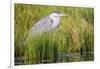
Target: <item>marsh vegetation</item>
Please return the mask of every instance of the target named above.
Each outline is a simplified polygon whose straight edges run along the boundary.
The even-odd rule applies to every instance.
[[[15,65],[32,64],[50,63],[67,62],[87,61],[91,61],[94,60],[94,9],[92,8],[73,7],[55,6],[49,6],[25,4],[15,4],[14,9],[15,10],[14,15],[15,15],[14,20],[15,21],[14,24],[15,29],[14,30],[14,36],[15,44],[14,42],[15,60]],[[28,33],[28,32],[37,21],[46,16],[50,14],[50,13],[55,10],[59,10],[71,16],[67,17],[62,17],[61,20],[60,26],[55,30],[57,31],[45,33],[44,34],[33,37],[29,37],[27,40],[26,44],[24,46],[22,41]]]

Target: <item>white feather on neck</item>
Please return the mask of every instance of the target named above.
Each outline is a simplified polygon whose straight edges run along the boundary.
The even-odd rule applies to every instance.
[[[52,13],[49,17],[53,20],[53,26],[54,28],[58,26],[60,22],[60,16],[57,16],[57,15],[53,13],[53,15]]]

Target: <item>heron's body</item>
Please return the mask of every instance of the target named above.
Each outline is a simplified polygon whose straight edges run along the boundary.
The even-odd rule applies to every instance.
[[[59,19],[53,18],[50,16],[46,16],[48,17],[45,17],[40,20],[34,25],[30,31],[30,33],[34,35],[39,33],[48,32],[52,32],[53,31],[59,26],[60,22],[60,17],[57,18]]]
[[[48,16],[45,17],[41,19],[34,25],[33,26],[26,37],[24,39],[24,44],[25,42],[30,35],[34,36],[40,34],[41,34],[45,32],[51,32],[55,31],[60,24],[60,18],[61,16],[65,16],[65,14],[60,13],[62,12],[57,11],[55,12],[54,12]]]

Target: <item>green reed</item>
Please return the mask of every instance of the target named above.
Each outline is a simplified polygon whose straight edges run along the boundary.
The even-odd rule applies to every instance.
[[[94,50],[94,9],[92,8],[84,8],[80,7],[80,8],[71,7],[67,7],[47,6],[35,5],[19,4],[15,4],[15,8],[14,6],[15,12],[15,20],[14,24],[15,28],[14,35],[15,33],[15,58],[18,57],[24,57],[24,64],[31,64],[48,63],[64,62],[75,61],[80,61],[80,58],[77,58],[73,57],[72,59],[63,57],[62,58],[59,54],[59,52],[63,52],[61,53],[64,54],[64,52],[69,53],[79,53],[81,54],[85,52],[93,52]],[[53,11],[56,11],[54,10],[59,10],[69,15],[68,17],[62,17],[61,20],[60,26],[57,28],[55,32],[52,32],[44,33],[41,35],[36,36],[34,37],[30,36],[27,40],[24,46],[23,41],[22,43],[23,38],[28,35],[28,31],[33,27],[35,23],[43,17],[48,15],[49,14]],[[93,56],[89,57],[91,58],[92,57],[93,59]],[[85,60],[89,60],[91,59],[87,59]]]

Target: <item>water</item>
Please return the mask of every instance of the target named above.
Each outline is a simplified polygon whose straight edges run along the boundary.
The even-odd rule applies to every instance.
[[[72,62],[85,61],[93,61],[94,59],[94,53],[92,52],[85,52],[81,54],[79,53],[69,53],[63,52],[59,52],[58,51],[57,56],[58,57],[51,59],[44,60],[46,59],[38,60],[35,59],[31,61],[38,61],[38,63],[37,62],[35,63],[31,63],[33,64],[41,64],[45,63],[43,64],[48,63],[57,63],[68,62]],[[25,65],[28,63],[24,63],[25,57],[16,57],[15,60],[15,65]],[[54,59],[55,59],[55,60],[54,61]]]

